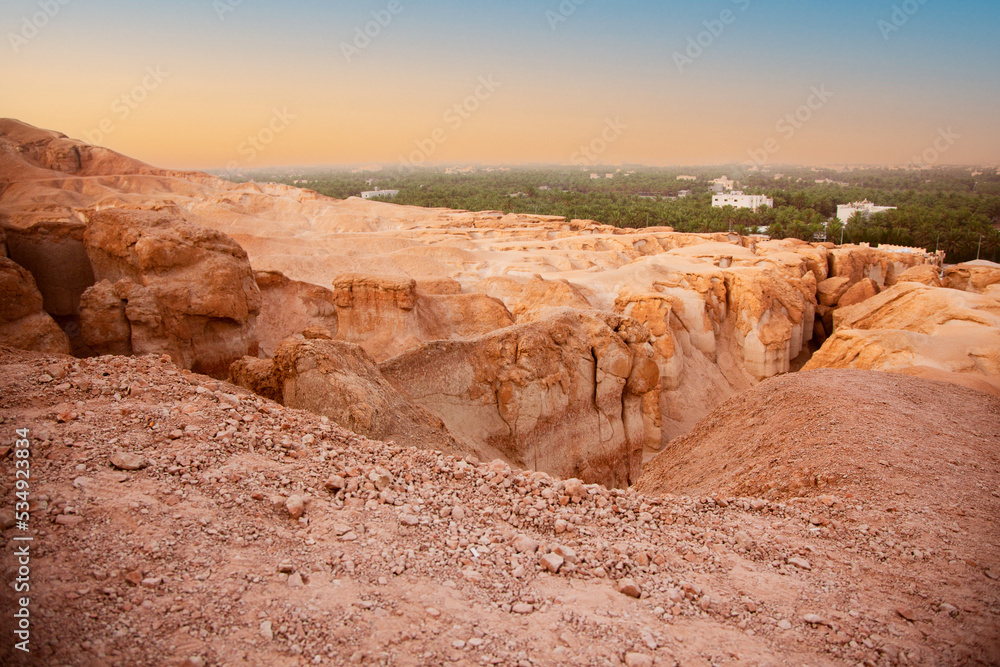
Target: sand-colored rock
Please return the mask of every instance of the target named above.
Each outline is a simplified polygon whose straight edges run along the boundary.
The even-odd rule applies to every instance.
[[[946,268],[944,277],[942,281],[945,287],[958,290],[979,293],[983,293],[1000,284],[1000,265],[983,260],[979,260]]]
[[[90,214],[84,238],[85,246],[96,278],[114,283],[114,295],[125,303],[125,315],[130,327],[132,351],[137,354],[168,353],[180,366],[224,378],[234,360],[258,353],[254,325],[261,306],[261,297],[246,254],[233,240],[218,232],[193,225],[164,212],[109,209]],[[107,299],[107,286],[99,308],[113,314],[114,304]],[[84,338],[100,338],[97,333],[84,331]],[[100,318],[88,317],[88,324],[95,324]]]
[[[842,308],[858,304],[877,295],[880,289],[877,283],[873,280],[869,278],[865,278],[850,287],[839,299],[837,303],[838,308]]]
[[[384,376],[416,403],[442,419],[452,434],[483,458],[502,458],[517,466],[561,476],[621,486],[637,478],[641,464],[644,427],[642,416],[642,397],[655,388],[656,376],[648,362],[636,362],[636,357],[653,358],[643,328],[634,321],[611,314],[562,309],[539,313],[539,319],[464,341],[436,341],[380,364]]]
[[[43,299],[35,284],[33,277],[26,269],[5,256],[0,256],[0,344],[30,351],[70,354],[69,338],[53,319],[42,309]]]
[[[346,274],[333,280],[333,291],[339,319],[337,337],[361,346],[379,361],[390,358],[429,341],[473,337],[514,324],[513,318],[500,300],[481,294],[445,294],[419,295],[416,280],[389,276]]]
[[[942,379],[945,373],[973,376],[976,385],[982,387],[984,382],[1000,390],[1000,300],[988,296],[908,282],[898,284],[862,303],[834,312],[836,331],[806,365],[805,369],[828,368],[846,368],[903,372]],[[924,372],[910,369],[933,369]]]
[[[461,444],[451,437],[441,420],[410,401],[382,376],[374,359],[358,346],[342,341],[293,335],[280,344],[272,360],[248,358],[235,362],[230,370],[233,382],[289,407],[305,410],[327,417],[344,428],[369,437],[395,441],[403,445],[452,451],[458,453],[463,451]]]
[[[919,265],[910,268],[895,277],[895,281],[891,283],[887,281],[887,287],[902,282],[914,282],[933,287],[941,287],[943,284],[941,278],[941,269],[934,265]]]
[[[121,295],[128,292],[129,283],[125,280],[121,284],[122,294],[117,292],[109,280],[102,280],[84,291],[80,300],[80,325],[83,341],[90,353],[98,355],[132,355],[132,330],[126,311],[127,302]]]
[[[851,286],[865,278],[873,280],[880,288],[894,284],[899,276],[911,267],[926,264],[937,264],[942,258],[925,252],[899,251],[888,245],[886,249],[872,248],[864,243],[860,245],[847,245],[829,250],[830,264],[830,277],[849,277]]]
[[[835,307],[838,303],[841,297],[852,287],[851,278],[844,276],[825,279],[817,285],[817,296],[820,306]]]
[[[259,271],[255,273],[255,282],[260,290],[262,303],[256,322],[256,332],[262,354],[269,357],[273,356],[279,344],[288,337],[312,327],[326,329],[334,336],[338,330],[338,321],[335,292],[320,286],[293,280],[276,271]]]

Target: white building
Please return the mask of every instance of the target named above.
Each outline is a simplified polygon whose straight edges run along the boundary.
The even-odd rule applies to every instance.
[[[877,206],[866,200],[860,202],[856,202],[846,205],[839,205],[837,211],[837,217],[842,223],[847,224],[855,213],[860,212],[867,218],[874,214],[896,209],[896,207],[891,207]]]
[[[728,191],[732,191],[736,185],[735,181],[729,179],[725,175],[720,178],[711,181],[711,189],[720,194]]]
[[[361,193],[361,197],[366,200],[378,197],[384,197],[393,198],[397,196],[400,190],[383,190],[377,189],[372,191],[366,191]]]
[[[774,207],[773,200],[763,195],[749,195],[739,191],[729,193],[713,195],[712,207],[721,208],[727,206],[732,206],[736,208],[748,208],[756,211],[763,206]]]

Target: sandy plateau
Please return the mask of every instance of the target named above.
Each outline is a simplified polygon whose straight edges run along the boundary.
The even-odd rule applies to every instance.
[[[909,665],[1000,664],[1000,266],[982,262],[950,267],[925,251],[674,233],[670,228],[618,229],[587,220],[417,208],[326,196],[277,184],[232,184],[202,173],[167,171],[14,120],[0,120],[0,522],[4,534],[2,608],[14,610],[20,528],[15,517],[16,429],[30,433],[31,654],[13,649],[14,618],[0,617],[2,664],[197,665]]]

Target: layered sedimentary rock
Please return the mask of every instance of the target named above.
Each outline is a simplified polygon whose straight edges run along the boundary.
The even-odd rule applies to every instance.
[[[467,338],[512,325],[515,321],[500,300],[480,294],[419,294],[415,279],[345,274],[333,280],[334,296],[339,318],[338,338],[358,344],[379,360],[390,358],[428,341],[457,338]]]
[[[345,428],[372,438],[395,441],[400,444],[459,452],[463,447],[450,436],[442,421],[411,402],[383,377],[374,359],[358,346],[347,342],[332,340],[314,330],[303,335],[291,337],[280,344],[273,359],[246,358],[235,363],[231,369],[232,381],[288,407],[306,410],[325,416]]]
[[[901,372],[946,380],[1000,393],[1000,301],[991,296],[927,286],[917,283],[900,283],[862,303],[834,312],[836,332],[811,359],[805,368],[847,368]]]
[[[256,323],[256,332],[262,355],[269,357],[273,356],[279,344],[287,338],[311,327],[318,327],[336,334],[339,327],[335,293],[331,290],[320,286],[293,280],[276,271],[257,271],[254,277],[261,294],[262,305]]]
[[[254,325],[262,301],[246,253],[233,240],[220,233],[191,224],[163,212],[111,209],[90,214],[83,241],[95,276],[102,284],[87,289],[81,321],[84,339],[104,346],[106,350],[130,346],[133,353],[167,353],[182,367],[224,378],[234,360],[258,353]],[[128,324],[127,330],[122,323],[121,312]]]
[[[788,240],[760,242],[733,234],[679,234],[669,228],[619,229],[591,221],[542,216],[407,207],[352,198],[340,201],[285,185],[228,182],[203,174],[163,171],[14,121],[0,121],[0,175],[10,174],[11,185],[0,194],[0,225],[18,236],[21,256],[40,258],[30,267],[47,302],[72,316],[84,290],[102,278],[91,274],[83,239],[88,209],[145,207],[227,234],[245,248],[257,274],[266,283],[259,323],[263,352],[269,355],[285,334],[315,324],[331,330],[336,338],[360,345],[379,362],[439,340],[470,340],[539,319],[538,310],[558,306],[634,317],[647,329],[659,377],[659,389],[646,395],[641,409],[645,446],[651,451],[684,432],[722,400],[770,376],[798,368],[811,348],[833,331],[833,311],[847,292],[853,302],[891,284],[911,266],[937,262],[939,258],[905,249],[883,250]],[[111,292],[103,288],[85,310],[102,323],[103,339],[122,329],[117,311],[124,296],[113,278]],[[62,258],[83,257],[79,276],[61,285],[42,266],[48,237],[63,239]],[[313,292],[307,283],[333,293],[336,324],[327,292]],[[832,291],[824,281],[840,279]]]
[[[562,309],[539,313],[539,319],[469,340],[433,342],[380,364],[383,375],[419,405],[441,418],[455,438],[484,455],[495,454],[520,467],[619,486],[632,482],[640,471],[645,434],[642,413],[643,397],[657,388],[658,372],[645,330],[635,321],[605,313]]]
[[[70,354],[69,340],[66,335],[53,319],[42,309],[43,299],[35,284],[33,277],[27,270],[5,256],[0,256],[0,344],[33,351]]]
[[[1000,287],[1000,265],[981,260],[946,268],[942,282],[945,287],[969,292],[984,293],[991,291],[1000,298]]]

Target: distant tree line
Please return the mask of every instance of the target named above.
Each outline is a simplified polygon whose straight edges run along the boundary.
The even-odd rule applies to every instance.
[[[834,242],[889,244],[943,249],[952,263],[980,258],[1000,260],[1000,177],[994,169],[973,176],[970,169],[942,168],[927,170],[862,169],[847,172],[790,167],[777,177],[772,173],[747,172],[740,165],[707,168],[595,168],[591,170],[561,167],[446,173],[444,169],[398,170],[352,173],[348,171],[274,171],[249,174],[255,179],[294,184],[337,198],[347,198],[375,188],[400,190],[395,204],[547,215],[592,220],[620,227],[670,226],[681,232],[719,232],[732,230],[745,235],[765,226],[772,238],[827,239]],[[742,191],[770,196],[776,206],[755,212],[746,209],[712,208],[711,181],[725,174],[739,181]],[[898,210],[852,219],[845,229],[835,217],[838,205],[866,199]],[[680,175],[695,176],[696,180],[678,180]]]

